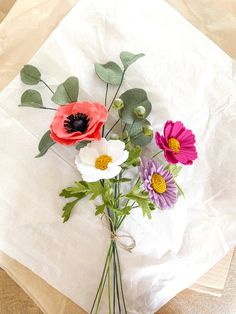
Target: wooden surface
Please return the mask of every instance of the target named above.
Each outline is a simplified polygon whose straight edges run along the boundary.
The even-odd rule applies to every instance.
[[[224,291],[222,297],[218,297],[200,293],[188,290],[188,289],[180,293],[160,310],[159,309],[158,314],[236,314],[236,252],[235,250],[233,256]]]
[[[200,293],[187,289],[179,294],[161,309],[156,313],[158,314],[236,314],[236,251],[235,250],[232,260],[224,291],[222,297],[218,297]],[[0,269],[0,314],[42,314],[41,310],[40,310],[26,294],[4,271]],[[145,314],[144,312],[139,314]]]
[[[34,303],[20,287],[6,274],[6,272],[1,269],[0,270],[0,313],[3,314],[40,314],[42,313],[39,309]]]

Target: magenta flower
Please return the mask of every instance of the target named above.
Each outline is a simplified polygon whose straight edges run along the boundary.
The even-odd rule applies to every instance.
[[[174,180],[173,176],[168,170],[164,170],[164,165],[162,165],[158,162],[154,160],[150,160],[142,159],[140,167],[140,176],[143,182],[144,188],[148,192],[150,200],[154,203],[161,209],[167,209],[173,206],[177,199],[177,189]]]
[[[164,150],[164,154],[166,159],[169,163],[175,164],[179,162],[185,165],[191,165],[196,158],[197,158],[197,154],[195,146],[195,137],[191,130],[185,128],[182,122],[178,121],[177,122],[167,121],[164,127],[164,136],[161,136],[159,132],[156,132],[155,139],[156,139],[156,143],[160,148]]]

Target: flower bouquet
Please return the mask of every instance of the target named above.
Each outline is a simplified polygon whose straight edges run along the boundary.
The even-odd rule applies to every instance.
[[[34,65],[25,65],[21,72],[21,80],[28,85],[44,84],[52,94],[51,100],[57,107],[45,106],[39,92],[34,89],[28,89],[22,94],[20,106],[55,111],[50,127],[39,142],[37,158],[42,156],[55,144],[74,146],[78,151],[75,155],[75,164],[81,177],[77,182],[61,191],[60,196],[70,200],[63,207],[62,216],[64,222],[68,221],[73,210],[80,200],[87,197],[95,202],[96,208],[95,215],[100,215],[104,229],[109,229],[110,241],[101,277],[90,313],[98,313],[105,286],[107,286],[108,298],[108,313],[127,313],[124,288],[122,282],[122,267],[119,256],[119,248],[132,252],[136,244],[135,240],[131,234],[119,230],[125,218],[134,210],[142,210],[143,215],[151,219],[152,211],[169,209],[174,206],[178,198],[183,192],[176,180],[182,168],[176,164],[191,165],[197,157],[195,145],[195,137],[191,131],[185,128],[182,122],[167,121],[164,126],[163,134],[153,129],[148,119],[152,106],[145,91],[139,88],[132,88],[120,94],[119,92],[128,69],[135,62],[145,54],[134,54],[125,51],[120,54],[122,67],[116,63],[111,61],[104,64],[95,63],[95,73],[105,84],[105,93],[104,102],[78,101],[79,89],[79,81],[75,76],[70,77],[54,90],[42,79],[40,71]],[[157,149],[150,158],[144,149],[153,139],[154,135]],[[107,122],[111,111],[116,112],[117,118],[114,124],[109,128]],[[108,94],[116,88],[111,101],[108,105]]]

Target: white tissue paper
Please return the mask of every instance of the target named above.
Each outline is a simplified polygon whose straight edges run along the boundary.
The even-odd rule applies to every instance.
[[[143,217],[138,209],[127,218],[122,228],[132,234],[137,244],[132,254],[120,249],[124,286],[129,313],[147,314],[153,313],[180,291],[192,284],[229,251],[236,243],[236,171],[235,167],[236,149],[236,98],[233,94],[236,90],[232,60],[223,51],[187,22],[162,0],[80,0],[29,63],[38,67],[49,84],[53,88],[72,74],[80,78],[80,100],[104,101],[105,86],[97,77],[94,70],[94,62],[104,63],[111,60],[119,62],[119,53],[124,50],[136,53],[142,52],[146,55],[129,68],[122,91],[134,87],[144,88],[153,106],[151,118],[154,128],[160,130],[167,119],[180,120],[195,133],[199,157],[193,166],[186,166],[180,178],[186,197],[181,197],[173,210],[154,211],[152,220]],[[17,77],[0,95],[0,249],[26,266],[89,312],[97,288],[109,243],[109,233],[94,214],[93,202],[85,200],[80,202],[69,221],[64,225],[60,216],[64,200],[57,195],[64,188],[80,178],[74,163],[76,149],[56,145],[42,158],[36,159],[38,141],[48,128],[54,112],[19,107],[21,93],[27,88]],[[42,94],[45,103],[50,105],[50,94],[44,85],[35,86]],[[105,303],[100,313],[106,313]]]

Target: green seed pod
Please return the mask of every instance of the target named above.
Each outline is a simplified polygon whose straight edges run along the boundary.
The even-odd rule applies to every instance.
[[[119,110],[123,108],[124,106],[123,100],[119,98],[116,98],[113,103],[112,105],[114,109],[115,108],[117,110]]]
[[[139,106],[135,108],[134,111],[135,115],[139,118],[143,118],[145,116],[146,112],[146,111],[145,107],[141,106]]]
[[[153,134],[153,130],[152,126],[148,125],[144,125],[142,129],[144,135],[147,136],[152,136]]]

